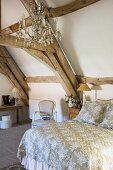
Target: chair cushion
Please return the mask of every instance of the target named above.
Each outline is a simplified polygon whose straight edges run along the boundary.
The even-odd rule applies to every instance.
[[[32,122],[32,127],[45,126],[46,126],[50,123],[54,123],[56,121],[52,120],[44,120],[40,119],[38,120],[34,120],[36,121]]]

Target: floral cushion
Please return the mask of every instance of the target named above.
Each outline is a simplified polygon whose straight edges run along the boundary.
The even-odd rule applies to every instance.
[[[80,122],[84,122],[97,125],[102,122],[102,121],[104,117],[104,109],[103,105],[97,102],[91,102],[87,101],[82,108],[79,114],[74,120],[76,120]]]
[[[106,107],[105,117],[102,123],[99,124],[98,127],[102,127],[109,128],[113,129],[113,104],[108,104],[107,109]]]

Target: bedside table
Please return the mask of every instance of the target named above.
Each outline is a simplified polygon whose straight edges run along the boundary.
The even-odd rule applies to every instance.
[[[80,109],[76,108],[68,108],[69,116],[69,120],[71,120],[75,118],[79,113]]]

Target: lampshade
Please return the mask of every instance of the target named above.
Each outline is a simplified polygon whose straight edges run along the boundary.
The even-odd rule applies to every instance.
[[[12,91],[12,93],[18,93],[19,92],[17,88],[13,88]]]
[[[99,85],[93,85],[91,88],[91,90],[102,90],[102,87]]]
[[[77,90],[80,91],[91,91],[91,90],[87,84],[83,83],[82,82]]]

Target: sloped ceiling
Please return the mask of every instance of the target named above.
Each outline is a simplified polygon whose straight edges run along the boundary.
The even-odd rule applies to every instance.
[[[58,18],[58,25],[61,31],[62,35],[61,45],[67,56],[76,74],[90,76],[113,76],[113,71],[112,67],[113,63],[113,50],[112,46],[113,42],[113,0],[101,0],[101,1],[77,11],[67,15]],[[44,74],[53,75],[54,73],[46,66],[41,66],[40,62],[37,61],[21,50],[8,47],[9,52],[10,52],[22,70],[26,75],[30,75],[40,74],[40,70],[42,70]],[[26,11],[19,0],[2,0],[2,29],[18,21],[24,13],[28,16]],[[54,7],[66,4],[73,1],[69,0],[47,0],[48,5]],[[29,71],[29,67],[32,69]]]

